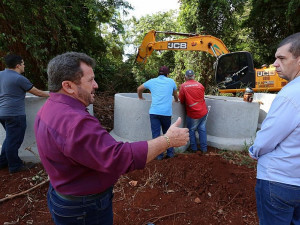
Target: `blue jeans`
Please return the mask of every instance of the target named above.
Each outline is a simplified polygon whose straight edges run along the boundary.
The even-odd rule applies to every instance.
[[[65,199],[58,195],[50,183],[49,188],[47,195],[48,207],[51,214],[53,220],[56,225],[113,225],[113,221],[112,200],[113,197],[112,188],[104,194],[97,198],[92,200],[87,199],[87,197],[81,197],[80,200],[73,201]]]
[[[165,134],[169,128],[171,124],[171,116],[164,116],[160,115],[150,114],[150,119],[152,135],[153,139],[159,137],[161,134],[161,129],[164,135]],[[172,157],[174,156],[174,148],[172,147],[167,149],[167,156]],[[163,153],[158,156],[158,159],[162,159],[164,155],[164,153]]]
[[[256,193],[257,209],[259,220],[259,225],[289,225],[291,224],[296,225],[300,225],[300,186],[291,185],[275,182],[264,180],[257,179],[255,190]]]
[[[193,151],[197,151],[197,142],[195,132],[198,131],[199,137],[200,147],[202,152],[206,152],[207,150],[207,138],[206,127],[207,113],[206,115],[199,119],[193,119],[188,116],[186,116],[187,127],[189,130],[190,142],[191,148]]]
[[[2,145],[2,149],[0,157],[0,167],[5,167],[7,164],[9,168],[10,173],[11,172],[18,170],[22,165],[22,161],[19,157],[18,155],[18,151],[24,139],[25,132],[26,128],[26,118],[25,114],[20,116],[0,116],[0,122],[4,128],[6,132],[6,137]]]

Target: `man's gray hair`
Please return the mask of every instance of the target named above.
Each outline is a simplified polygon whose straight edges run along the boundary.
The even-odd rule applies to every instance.
[[[291,45],[289,50],[295,58],[299,57],[300,55],[300,32],[299,32],[297,33],[296,33],[287,37],[283,40],[282,40],[278,46],[278,48],[282,47],[282,46],[287,44],[291,44]]]
[[[80,66],[80,63],[83,62],[90,66],[94,68],[95,66],[95,60],[84,53],[74,52],[66,52],[66,53],[59,55],[58,55],[51,60],[48,64],[47,70],[48,78],[48,88],[50,92],[58,92],[62,87],[62,82],[65,81],[71,81],[75,83],[77,82],[79,83],[81,78],[83,75],[83,73]]]

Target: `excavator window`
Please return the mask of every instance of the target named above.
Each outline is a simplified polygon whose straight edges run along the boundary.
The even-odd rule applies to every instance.
[[[231,53],[223,55],[218,58],[216,70],[216,81],[220,89],[221,88],[229,89],[234,88],[242,88],[246,86],[253,87],[255,84],[254,70],[252,57],[249,52],[234,52],[236,53]]]

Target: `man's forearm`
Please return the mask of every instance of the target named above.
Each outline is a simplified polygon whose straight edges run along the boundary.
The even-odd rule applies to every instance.
[[[151,161],[158,155],[165,151],[168,147],[168,143],[165,137],[161,136],[159,137],[158,137],[149,141],[148,142],[148,151],[146,163],[150,162]]]
[[[173,94],[175,101],[176,102],[178,102],[178,96],[177,91],[174,91]]]
[[[142,99],[142,92],[138,90],[138,98],[141,99]]]
[[[32,89],[28,91],[30,93],[37,96],[42,97],[49,97],[49,93],[38,89],[34,87],[32,87]]]
[[[142,85],[138,87],[137,90],[138,97],[139,99],[143,99],[142,94],[145,89],[143,85]]]

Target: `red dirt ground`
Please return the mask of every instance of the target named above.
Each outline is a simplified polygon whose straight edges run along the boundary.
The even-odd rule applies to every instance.
[[[144,170],[134,171],[121,177],[114,189],[114,225],[146,225],[151,222],[156,225],[215,225],[219,224],[226,225],[258,224],[256,211],[254,187],[255,183],[255,169],[237,165],[235,161],[240,161],[238,157],[224,160],[224,154],[216,149],[210,147],[207,154],[203,155],[199,152],[195,154],[178,154],[175,158],[159,161],[155,160],[148,164]],[[29,171],[14,174],[10,175],[7,169],[0,170],[0,224],[19,224],[23,225],[34,224],[44,225],[53,224],[47,207],[46,194],[48,186],[48,182],[33,190],[11,199],[3,200],[4,198],[27,190],[47,179],[47,175],[44,171],[42,165],[38,164],[35,168]],[[95,115],[109,132],[113,125],[113,97],[105,95],[100,95],[94,107]],[[251,166],[256,166],[254,161]]]

